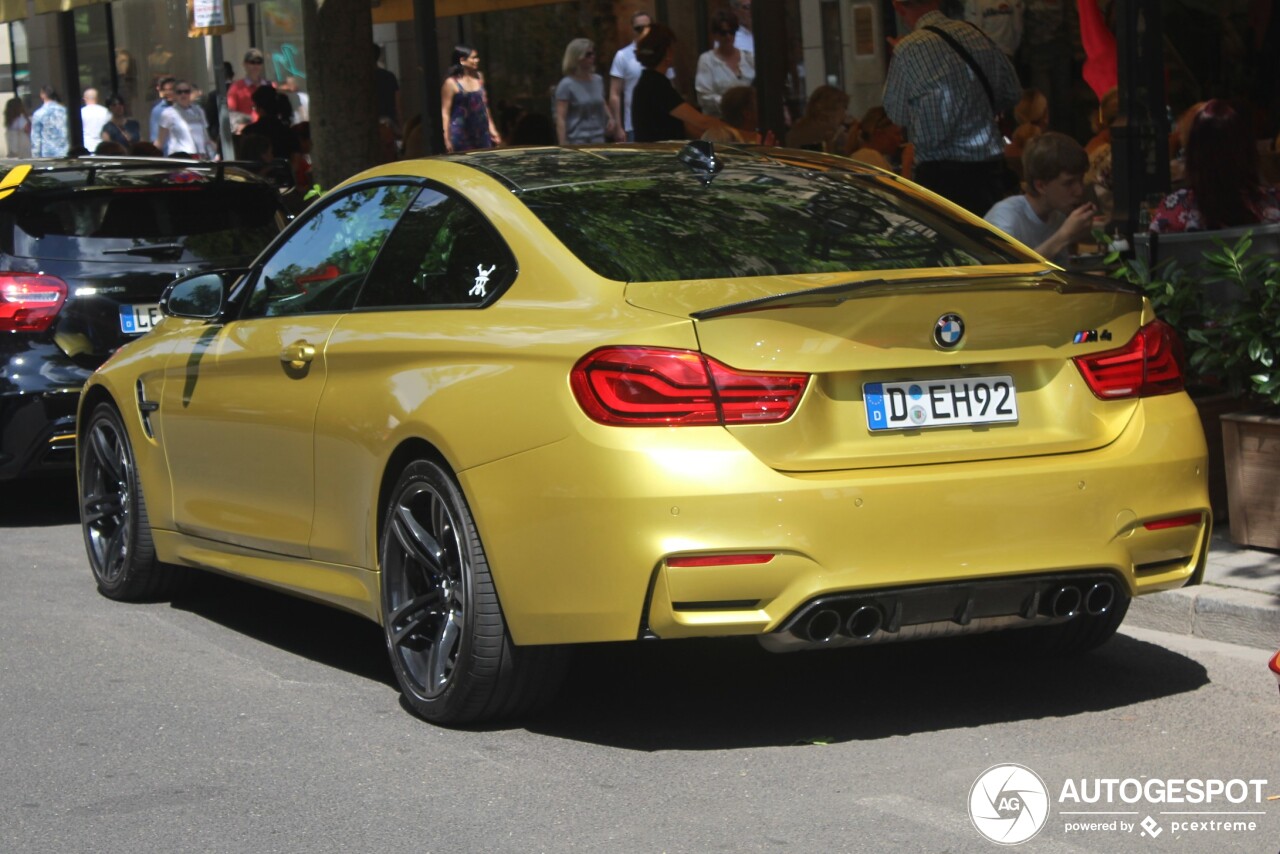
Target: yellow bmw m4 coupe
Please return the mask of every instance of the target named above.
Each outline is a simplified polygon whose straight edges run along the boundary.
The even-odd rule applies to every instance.
[[[841,158],[784,150],[671,144],[498,150],[392,164],[366,172],[331,191],[296,220],[247,268],[197,274],[170,285],[156,330],[120,349],[86,384],[78,415],[78,469],[84,539],[96,584],[107,597],[128,600],[170,595],[192,567],[231,575],[355,612],[381,624],[398,685],[417,714],[440,724],[528,714],[553,694],[572,644],[752,635],[771,651],[822,649],[995,630],[1045,651],[1086,651],[1114,634],[1133,596],[1198,582],[1210,531],[1204,435],[1183,385],[1180,342],[1137,290],[1109,278],[1070,275],[972,216],[898,177]]]

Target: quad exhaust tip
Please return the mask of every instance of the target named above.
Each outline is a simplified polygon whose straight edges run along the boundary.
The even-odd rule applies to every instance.
[[[867,605],[862,605],[853,609],[847,618],[834,608],[822,608],[813,613],[804,621],[798,635],[813,643],[826,643],[834,639],[839,635],[857,639],[867,639],[880,630],[883,624],[883,615],[879,608]]]
[[[1070,618],[1079,613],[1083,599],[1081,592],[1076,586],[1062,586],[1051,592],[1047,600],[1048,614],[1056,618]]]
[[[800,618],[799,623],[787,631],[795,638],[813,644],[826,644],[841,640],[870,640],[881,631],[896,632],[896,627],[886,628],[883,608],[877,604],[846,602],[842,608],[839,604],[820,607]],[[1054,585],[1032,599],[1028,606],[1033,610],[1022,614],[1029,621],[1037,614],[1057,620],[1070,620],[1082,614],[1094,617],[1105,615],[1115,606],[1117,596],[1116,585],[1110,581],[1085,581],[1081,583]],[[955,621],[962,625],[967,623],[956,616]]]
[[[1110,583],[1100,582],[1092,586],[1084,598],[1084,606],[1086,613],[1092,616],[1098,616],[1109,612],[1115,601],[1116,596],[1114,587]]]
[[[810,641],[817,643],[824,643],[833,639],[840,630],[842,622],[840,613],[833,609],[821,609],[814,612],[806,621],[803,634]]]
[[[845,633],[853,638],[865,639],[870,637],[881,628],[883,621],[882,613],[878,608],[866,605],[855,608],[845,623]]]

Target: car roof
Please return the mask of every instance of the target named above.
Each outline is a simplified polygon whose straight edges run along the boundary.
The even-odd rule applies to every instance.
[[[691,143],[667,143],[495,149],[446,156],[439,158],[482,170],[509,187],[513,192],[522,193],[576,184],[650,178],[659,179],[678,174],[700,173],[713,175],[724,169],[744,170],[765,174],[783,169],[809,172],[837,170],[880,175],[891,179],[895,176],[856,161],[813,152],[755,146],[716,145],[706,142]],[[719,168],[712,172],[704,166],[707,157],[718,161]]]
[[[76,158],[0,159],[0,185],[9,185],[8,177],[21,167],[28,167],[30,172],[17,178],[17,187],[24,195],[32,191],[51,190],[73,190],[90,187],[144,187],[180,184],[206,184],[226,181],[270,184],[234,162],[212,162],[172,158],[122,157],[94,157]]]

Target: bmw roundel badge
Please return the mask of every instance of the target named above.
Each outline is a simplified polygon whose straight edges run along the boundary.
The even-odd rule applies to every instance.
[[[965,331],[964,322],[958,314],[948,313],[941,316],[937,321],[934,328],[933,337],[938,346],[945,349],[955,348],[962,341]]]

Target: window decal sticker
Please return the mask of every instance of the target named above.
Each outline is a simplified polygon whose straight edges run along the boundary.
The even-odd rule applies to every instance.
[[[474,286],[469,292],[469,296],[478,296],[482,298],[486,297],[486,289],[490,277],[496,268],[496,264],[492,265],[486,270],[482,264],[477,264],[477,273]]]

